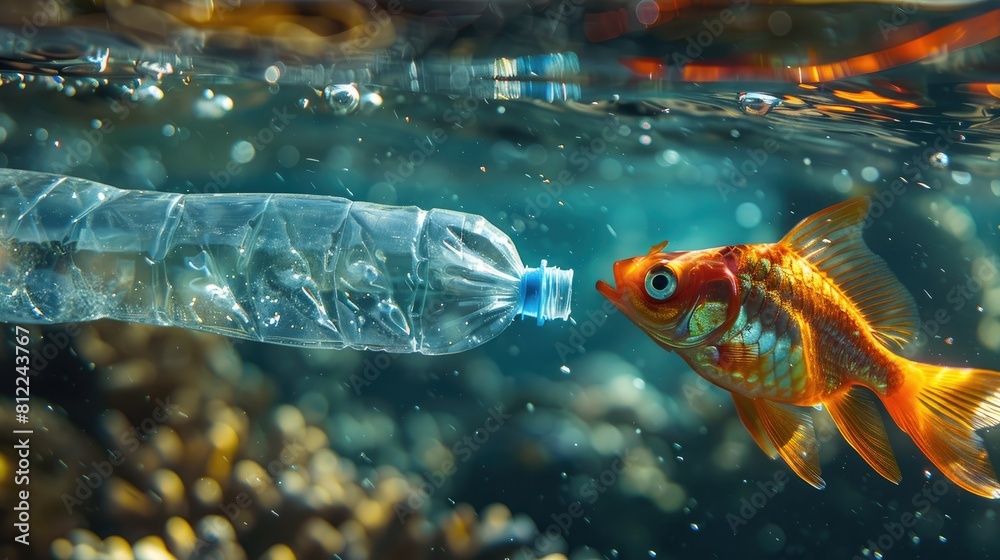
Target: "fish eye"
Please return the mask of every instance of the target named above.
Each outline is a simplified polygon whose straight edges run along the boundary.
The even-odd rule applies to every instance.
[[[671,297],[674,293],[677,287],[677,279],[673,271],[665,266],[661,265],[648,270],[645,280],[645,289],[648,296],[656,300],[665,300]]]

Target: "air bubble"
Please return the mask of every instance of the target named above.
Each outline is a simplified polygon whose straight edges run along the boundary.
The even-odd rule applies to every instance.
[[[932,166],[936,168],[943,169],[947,168],[949,164],[949,156],[942,152],[938,152],[929,157],[929,162]]]
[[[324,97],[335,114],[340,115],[347,115],[353,113],[358,109],[360,102],[360,94],[357,88],[354,84],[340,84],[325,87],[323,95]]]
[[[738,99],[740,108],[745,114],[757,116],[764,116],[774,107],[781,104],[781,99],[765,93],[753,92],[744,92],[739,95]]]

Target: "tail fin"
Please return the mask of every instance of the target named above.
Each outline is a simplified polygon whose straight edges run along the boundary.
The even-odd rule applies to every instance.
[[[1000,484],[983,445],[983,440],[975,431],[1000,424],[1000,372],[986,370],[949,368],[908,361],[902,368],[902,385],[882,399],[891,416],[903,431],[907,433],[926,456],[954,483],[971,492],[987,498],[1000,498]]]

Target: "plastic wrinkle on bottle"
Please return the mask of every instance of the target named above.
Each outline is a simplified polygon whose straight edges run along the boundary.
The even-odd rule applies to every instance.
[[[517,315],[536,318],[539,325],[550,319],[567,319],[570,314],[572,271],[552,267],[524,268],[511,239],[481,216],[444,210],[386,206],[333,197],[285,194],[179,194],[122,190],[88,180],[5,168],[0,171],[0,321],[45,324],[88,321],[102,318],[186,328],[270,343],[321,348],[347,348],[431,354],[453,353],[473,348],[499,335]]]

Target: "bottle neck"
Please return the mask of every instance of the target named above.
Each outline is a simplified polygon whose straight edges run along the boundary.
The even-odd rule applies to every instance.
[[[560,319],[567,320],[570,314],[573,271],[560,269],[555,267],[547,267],[547,260],[542,260],[539,268],[526,268],[521,277],[518,305],[516,312],[523,318],[528,317],[533,317],[537,319],[537,324],[541,325],[547,320]]]

